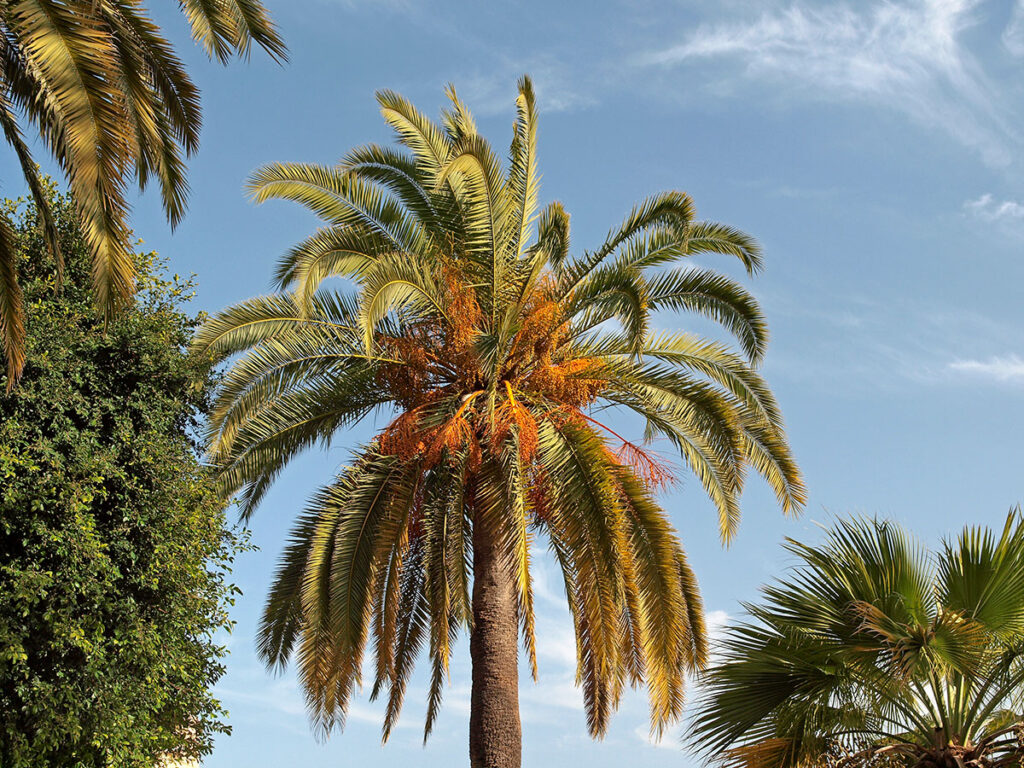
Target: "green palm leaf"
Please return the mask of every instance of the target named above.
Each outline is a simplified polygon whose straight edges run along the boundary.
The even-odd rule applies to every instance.
[[[926,551],[894,523],[862,519],[840,522],[820,545],[787,544],[800,563],[792,575],[764,588],[762,601],[747,608],[754,621],[730,627],[718,661],[703,674],[704,694],[692,722],[691,736],[708,759],[755,768],[829,764],[858,765],[890,760],[896,765],[1009,765],[1021,761],[1024,720],[1013,713],[1019,705],[1024,678],[1017,660],[1020,650],[1016,626],[1024,601],[1020,586],[1020,559],[1024,554],[1024,520],[1017,509],[1011,513],[1000,537],[981,527],[968,528],[936,552]]]

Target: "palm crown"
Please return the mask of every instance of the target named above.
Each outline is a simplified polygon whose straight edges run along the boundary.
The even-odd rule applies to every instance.
[[[316,212],[326,225],[286,255],[275,275],[281,292],[244,301],[208,321],[196,344],[219,359],[243,353],[227,371],[213,413],[209,447],[227,493],[239,491],[244,515],[250,514],[281,469],[299,452],[378,410],[393,413],[389,424],[313,499],[295,529],[271,592],[260,632],[260,651],[269,665],[282,665],[295,655],[312,716],[325,729],[342,720],[371,637],[376,658],[373,693],[388,693],[385,735],[396,721],[414,658],[425,644],[432,668],[427,733],[437,712],[453,640],[461,628],[472,627],[474,643],[492,629],[485,603],[488,584],[508,600],[514,654],[517,623],[534,670],[530,553],[533,536],[545,535],[562,570],[578,643],[578,669],[591,733],[602,734],[625,684],[648,684],[653,726],[659,729],[680,713],[684,676],[707,658],[698,588],[674,531],[653,495],[672,473],[645,443],[664,438],[691,468],[717,507],[725,540],[735,532],[745,472],[751,466],[768,480],[787,513],[802,505],[804,493],[772,394],[754,368],[765,350],[766,327],[757,303],[739,283],[706,268],[663,269],[696,253],[734,255],[751,274],[762,264],[756,243],[734,228],[696,220],[690,196],[672,191],[639,204],[597,250],[570,256],[568,214],[555,202],[537,214],[536,123],[533,89],[527,79],[520,81],[514,136],[505,170],[454,92],[438,126],[393,92],[377,95],[384,115],[403,149],[371,145],[354,150],[336,167],[283,163],[262,168],[250,182],[256,199],[289,198]],[[719,322],[737,338],[741,351],[685,333],[652,333],[651,314],[660,309],[685,309]],[[602,409],[633,411],[647,425],[643,437],[628,441],[595,418]],[[356,290],[322,286],[331,277],[348,278]]]
[[[38,129],[42,140],[68,178],[84,236],[93,256],[94,287],[98,305],[107,316],[133,295],[135,269],[128,240],[126,186],[134,174],[143,189],[151,179],[160,185],[163,205],[172,224],[183,216],[188,189],[183,156],[198,148],[200,121],[199,94],[174,51],[137,0],[22,0],[0,3],[0,27],[3,43],[0,52],[0,125],[19,162],[38,210],[48,246],[61,266],[61,257],[47,196],[19,122],[19,114]],[[254,43],[283,58],[286,49],[260,2],[256,0],[178,0],[194,34],[210,55],[224,61],[235,51],[246,55]],[[0,216],[0,338],[6,359],[8,390],[19,377],[25,361],[24,316],[10,225]]]
[[[893,523],[859,520],[844,522],[818,547],[790,541],[787,548],[801,560],[793,576],[765,589],[763,602],[747,608],[756,622],[732,627],[722,646],[720,659],[705,675],[705,695],[693,723],[693,739],[708,757],[746,768],[790,768],[794,766],[878,766],[937,768],[978,768],[1020,764],[1024,751],[1022,635],[1024,631],[1024,526],[1019,511],[1011,513],[1000,535],[974,526],[934,553],[926,551]]]

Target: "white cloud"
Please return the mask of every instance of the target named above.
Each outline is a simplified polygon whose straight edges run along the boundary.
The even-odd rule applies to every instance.
[[[949,364],[949,369],[953,372],[975,376],[992,380],[1002,383],[1019,383],[1024,382],[1024,359],[1016,355],[1012,355],[992,357],[984,360],[965,359],[955,361]]]
[[[902,112],[923,125],[946,131],[960,142],[979,151],[990,165],[1007,165],[1012,158],[1011,148],[1017,140],[1010,120],[997,105],[992,85],[971,53],[962,45],[959,34],[973,23],[971,13],[979,0],[919,0],[908,3],[883,2],[816,6],[794,4],[785,9],[762,14],[758,19],[736,23],[702,24],[680,43],[641,58],[643,64],[668,67],[700,60],[725,59],[741,64],[744,79],[776,82],[789,92],[799,90],[813,98],[868,102]]]
[[[979,219],[990,222],[1004,220],[1024,219],[1024,204],[1012,200],[996,201],[991,193],[987,193],[974,200],[964,202],[964,210],[969,214]]]
[[[722,610],[715,610],[706,613],[705,617],[707,632],[710,639],[714,642],[720,639],[731,618],[727,612]]]
[[[229,703],[252,705],[255,709],[274,713],[282,718],[283,722],[290,730],[308,735],[313,731],[308,720],[308,712],[299,685],[293,676],[266,681],[260,681],[267,674],[261,670],[256,670],[249,676],[252,681],[246,688],[226,687],[222,685],[216,686],[215,693]],[[384,721],[382,702],[371,703],[354,699],[347,708],[346,723],[362,723],[380,729]],[[396,729],[411,729],[419,727],[415,718],[402,717],[396,725]]]
[[[659,738],[651,733],[647,726],[641,725],[634,728],[634,735],[641,741],[653,747],[673,750],[679,752],[682,750],[680,735],[676,733],[676,729],[671,729]]]
[[[865,294],[841,294],[810,283],[797,291],[760,292],[767,313],[779,326],[782,337],[791,334],[800,342],[780,345],[768,357],[766,368],[769,379],[791,380],[816,391],[862,395],[868,392],[903,391],[908,387],[959,385],[964,374],[951,368],[950,361],[986,360],[1003,354],[1006,349],[1017,349],[1018,335],[1012,322],[1001,312],[989,315],[949,302],[938,304],[924,302],[908,293],[898,300]],[[820,290],[821,299],[805,298]],[[809,327],[816,329],[812,335],[802,331]]]
[[[254,690],[244,689],[237,689],[220,685],[215,690],[216,694],[226,700],[254,704],[282,715],[293,717],[305,717],[306,708],[294,679],[280,679],[269,682]]]
[[[459,93],[475,114],[484,115],[511,113],[514,109],[517,79],[524,74],[529,74],[533,82],[539,110],[543,113],[566,112],[593,106],[596,102],[594,98],[585,92],[583,86],[563,62],[551,56],[543,55],[522,59],[503,57],[487,74],[467,75],[460,73],[456,82]]]
[[[538,658],[538,665],[545,668],[549,665],[557,669],[575,669],[576,659],[576,639],[571,621],[566,610],[565,616],[559,616],[557,621],[538,615],[536,634],[536,643]]]
[[[346,10],[379,13],[383,11],[399,11],[407,13],[417,10],[416,3],[412,0],[321,0],[324,4],[343,6]]]
[[[1003,44],[1012,55],[1019,57],[1024,57],[1024,0],[1017,0],[1013,8],[1009,22],[1004,30],[1002,37]]]
[[[575,684],[575,675],[566,673],[555,676],[542,671],[540,682],[520,687],[520,696],[523,715],[535,721],[543,722],[549,720],[551,715],[548,710],[552,708],[583,711],[584,707],[582,690]]]

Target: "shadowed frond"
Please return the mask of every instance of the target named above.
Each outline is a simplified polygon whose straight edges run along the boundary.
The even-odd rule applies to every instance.
[[[0,329],[7,366],[6,375],[7,380],[6,389],[9,393],[19,377],[25,363],[25,347],[26,333],[24,325],[23,297],[17,276],[17,252],[10,224],[5,216],[0,216]]]

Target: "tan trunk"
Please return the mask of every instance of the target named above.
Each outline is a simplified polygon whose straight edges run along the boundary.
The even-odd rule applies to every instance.
[[[472,664],[472,685],[470,727],[470,755],[472,768],[521,768],[521,731],[518,695],[518,632],[514,583],[508,568],[500,556],[493,533],[484,524],[477,524],[474,531],[474,579],[472,601],[474,624],[470,644]]]

